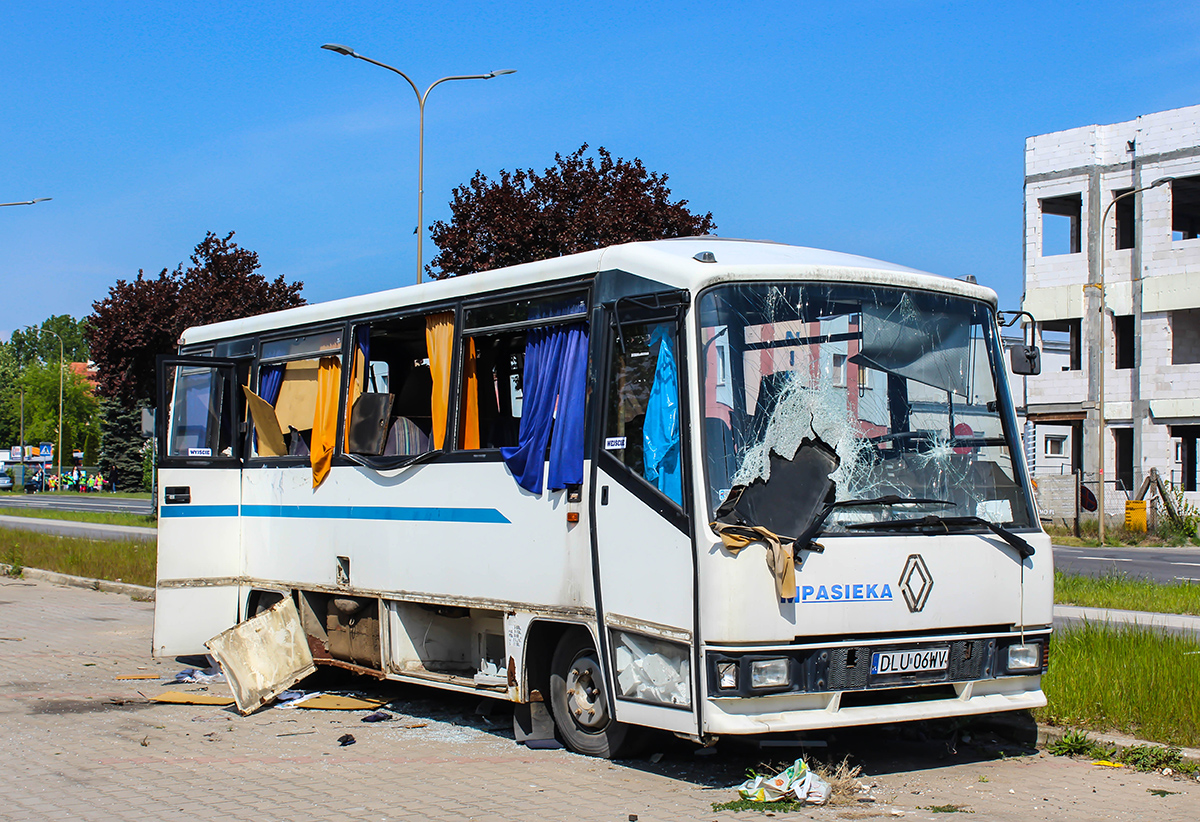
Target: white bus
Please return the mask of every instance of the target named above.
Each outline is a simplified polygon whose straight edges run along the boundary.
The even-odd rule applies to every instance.
[[[776,244],[704,237],[637,243],[190,329],[175,355],[159,357],[160,519],[154,650],[158,657],[204,653],[206,640],[288,596],[294,599],[317,664],[512,701],[525,733],[549,712],[561,741],[577,752],[613,757],[646,726],[706,743],[722,735],[788,732],[1039,707],[1051,633],[1053,568],[1049,538],[1039,528],[1004,367],[994,291],[863,257]]]

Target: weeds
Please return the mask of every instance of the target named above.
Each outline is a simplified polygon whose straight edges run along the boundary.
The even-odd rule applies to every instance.
[[[1113,730],[1168,745],[1197,746],[1200,742],[1200,701],[1194,698],[1194,687],[1200,672],[1200,642],[1192,635],[1166,633],[1142,626],[1083,622],[1055,634],[1051,664],[1042,682],[1049,704],[1034,713],[1040,721],[1065,726],[1086,727],[1101,731]]]
[[[1047,746],[1047,751],[1056,756],[1084,757],[1118,762],[1140,772],[1153,772],[1168,769],[1186,774],[1195,774],[1200,767],[1200,763],[1184,760],[1180,748],[1171,746],[1165,747],[1140,744],[1125,748],[1114,745],[1106,745],[1093,740],[1084,731],[1071,730],[1062,738]]]
[[[740,798],[726,802],[712,804],[712,811],[730,810],[735,812],[739,811],[780,812],[784,813],[802,810],[809,807],[806,803],[795,800],[782,800],[767,802],[761,802],[753,800]]]
[[[1162,585],[1146,578],[1133,577],[1121,572],[1110,572],[1098,577],[1065,574],[1055,571],[1055,602],[1059,604],[1182,614],[1200,614],[1200,584],[1187,581]]]
[[[4,564],[8,566],[6,575],[16,578],[20,578],[23,574],[23,566],[21,553],[18,546],[14,543],[7,546],[4,556]]]
[[[110,580],[148,586],[155,585],[156,569],[156,544],[151,541],[140,540],[126,541],[94,540],[58,536],[28,531],[0,529],[0,556],[5,557],[5,562],[19,570],[26,567],[36,568],[88,578]]]
[[[918,809],[928,810],[933,813],[975,813],[964,806],[949,804],[944,805],[937,805],[927,806]]]

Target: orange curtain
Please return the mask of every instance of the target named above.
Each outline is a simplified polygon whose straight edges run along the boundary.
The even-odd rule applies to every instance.
[[[443,448],[447,425],[454,330],[454,315],[451,311],[427,316],[426,323],[427,352],[429,357],[432,382],[431,406],[432,410],[432,438],[435,451]]]
[[[466,355],[464,361],[464,372],[465,376],[464,385],[462,437],[461,448],[473,450],[480,447],[479,395],[478,390],[477,363],[474,339],[468,337]]]
[[[338,357],[322,357],[319,361],[316,402],[311,439],[310,458],[312,469],[312,483],[314,491],[322,483],[329,472],[336,441],[337,416],[340,388],[340,361]]]
[[[350,378],[345,415],[344,435],[345,439],[344,446],[348,451],[348,440],[351,424],[351,417],[354,404],[364,391],[365,385],[365,368],[366,362],[361,350],[356,345],[353,349]]]

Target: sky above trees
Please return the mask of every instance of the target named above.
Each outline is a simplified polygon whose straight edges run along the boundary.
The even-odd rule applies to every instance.
[[[440,4],[266,2],[171,6],[137,0],[126,3],[19,3],[5,10],[6,80],[0,87],[0,145],[5,159],[0,202],[53,196],[51,203],[0,209],[0,337],[56,313],[84,317],[115,281],[176,265],[204,233],[237,231],[238,243],[259,253],[265,276],[304,281],[307,300],[318,302],[416,281],[417,105],[406,83],[386,70],[318,48],[335,41],[407,71],[422,89],[444,75],[515,68],[516,75],[443,84],[431,93],[426,112],[425,224],[450,219],[452,190],[480,171],[494,180],[501,169],[542,168],[586,142],[669,175],[672,195],[700,214],[711,211],[722,236],[768,239],[873,256],[953,277],[973,273],[1013,308],[1021,293],[1023,151],[1026,136],[1200,103],[1200,7],[1164,2],[1129,4],[774,3]],[[426,232],[425,261],[437,253]]]

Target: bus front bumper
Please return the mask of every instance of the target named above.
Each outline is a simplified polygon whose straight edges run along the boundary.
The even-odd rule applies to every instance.
[[[852,695],[843,706],[843,698],[855,692],[843,692],[765,695],[760,697],[709,698],[703,713],[704,733],[713,735],[736,734],[743,735],[824,729],[973,715],[1038,708],[1048,703],[1041,688],[1040,675],[997,678],[952,684],[954,695],[947,693],[940,698],[896,701],[886,701],[887,689],[872,691],[874,704],[858,704]],[[914,695],[912,690],[902,689],[906,698]]]

